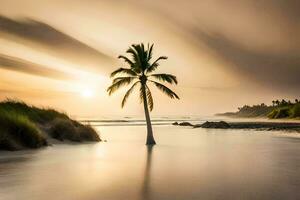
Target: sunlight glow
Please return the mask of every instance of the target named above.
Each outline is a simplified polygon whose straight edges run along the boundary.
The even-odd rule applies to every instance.
[[[94,94],[94,91],[88,88],[85,89],[81,91],[81,95],[86,98],[90,98],[94,96],[95,92]]]

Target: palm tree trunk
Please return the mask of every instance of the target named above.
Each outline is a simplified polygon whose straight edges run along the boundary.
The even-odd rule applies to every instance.
[[[147,98],[146,93],[145,85],[142,85],[143,100],[145,115],[147,127],[147,136],[146,145],[155,145],[156,143],[154,139],[153,134],[151,122],[148,106]]]

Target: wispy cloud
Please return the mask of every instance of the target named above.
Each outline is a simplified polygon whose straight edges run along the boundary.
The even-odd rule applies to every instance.
[[[253,50],[246,48],[234,41],[229,39],[222,34],[214,33],[209,33],[202,31],[198,29],[196,33],[199,39],[215,52],[217,57],[231,64],[226,65],[227,68],[239,73],[241,77],[249,78],[255,81],[259,81],[273,87],[277,87],[286,89],[289,88],[298,88],[300,85],[300,81],[299,77],[300,71],[300,56],[299,52],[292,52],[289,54],[274,55],[274,54],[267,51],[262,52]]]
[[[90,64],[98,65],[100,69],[103,62],[110,62],[114,59],[107,55],[70,36],[64,33],[45,23],[31,19],[27,18],[16,20],[5,17],[0,15],[0,33],[6,33],[4,37],[8,37],[13,36],[15,41],[30,46],[38,45],[37,48],[51,55],[65,59],[70,62],[75,63],[84,67],[88,69]],[[91,69],[95,68],[90,67]]]
[[[225,0],[207,1],[202,1],[192,0],[187,4],[179,0],[177,1],[166,1],[153,3],[147,2],[143,3],[159,14],[163,16],[176,26],[180,27],[183,32],[188,34],[191,37],[186,37],[186,42],[194,44],[199,50],[199,52],[211,53],[213,58],[221,63],[218,67],[223,69],[239,78],[241,87],[248,85],[259,84],[263,87],[275,90],[293,93],[299,89],[300,85],[300,80],[299,76],[300,72],[300,39],[299,35],[300,31],[300,2],[296,0],[291,0],[283,1],[279,0],[269,1],[257,1],[245,0],[229,1]]]
[[[0,68],[3,68],[9,70],[21,72],[33,75],[36,75],[54,79],[61,79],[63,80],[68,79],[72,79],[74,78],[70,75],[62,71],[60,71],[50,67],[34,63],[31,62],[26,60],[14,57],[1,54],[0,55]]]

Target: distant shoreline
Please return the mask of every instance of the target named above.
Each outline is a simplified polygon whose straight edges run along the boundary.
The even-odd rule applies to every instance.
[[[234,112],[228,112],[215,114],[215,116],[222,116],[234,118],[258,118],[279,119],[287,119],[300,120],[300,104],[298,99],[297,98],[293,104],[291,101],[284,101],[286,100],[278,101],[273,101],[273,105],[267,105],[263,103],[258,105],[251,105],[253,106],[245,105],[243,107],[238,107],[238,111]]]
[[[201,124],[192,124],[188,122],[180,123],[174,122],[173,125],[180,126],[186,126],[194,128],[198,128],[217,129],[250,129],[254,130],[271,131],[288,131],[300,133],[300,122],[262,122],[227,122],[223,121],[213,122],[208,122],[208,121]]]
[[[270,118],[266,116],[254,116],[256,117],[241,116],[238,114],[234,112],[228,112],[224,113],[218,113],[213,116],[218,117],[223,117],[229,119],[234,119],[249,120],[263,120],[267,122],[269,121],[276,122],[280,122],[299,122],[300,124],[300,117],[290,118]]]

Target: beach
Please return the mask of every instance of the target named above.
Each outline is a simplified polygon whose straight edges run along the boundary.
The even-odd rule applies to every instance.
[[[97,1],[47,0],[0,0],[0,185],[0,200],[300,200],[300,77],[300,1],[253,1],[249,0],[235,1],[218,0],[188,1],[179,0],[167,1],[143,1],[137,0],[117,1],[101,0]]]
[[[113,200],[128,199],[132,200],[151,199],[155,200],[196,199],[296,199],[300,198],[299,190],[300,184],[299,168],[300,164],[300,139],[286,134],[282,131],[259,131],[247,129],[209,129],[175,126],[161,119],[154,122],[153,130],[158,144],[149,149],[144,145],[146,129],[142,121],[135,122],[94,122],[99,133],[106,142],[77,144],[73,145],[67,144],[54,145],[37,150],[30,150],[14,152],[0,152],[0,200],[38,200],[42,199],[73,200],[81,199],[90,200]]]

